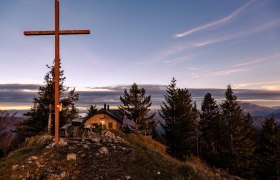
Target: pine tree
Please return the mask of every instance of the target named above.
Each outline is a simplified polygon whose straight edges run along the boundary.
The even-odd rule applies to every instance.
[[[228,168],[232,173],[243,176],[247,176],[248,172],[245,171],[247,165],[252,165],[250,161],[253,155],[255,150],[254,139],[254,129],[252,125],[252,121],[244,116],[243,111],[240,106],[235,95],[234,95],[230,85],[228,85],[225,95],[226,100],[222,102],[221,106],[222,112],[222,120],[225,125],[221,144],[222,144],[222,157],[224,162],[225,163],[221,165]]]
[[[88,119],[97,113],[97,109],[95,104],[93,107],[93,105],[89,105],[91,106],[87,109],[88,111],[86,117],[83,119],[87,120]]]
[[[244,117],[244,121],[242,129],[242,137],[240,142],[240,146],[238,152],[238,163],[239,168],[237,174],[239,174],[243,176],[244,177],[251,178],[255,176],[256,174],[256,168],[257,164],[256,155],[257,142],[256,141],[257,137],[256,130],[253,125],[253,120],[250,114],[249,113]]]
[[[191,95],[187,89],[178,89],[178,103],[176,108],[177,108],[179,114],[178,115],[178,120],[175,124],[175,131],[176,135],[175,136],[178,142],[176,149],[176,153],[175,157],[177,157],[180,159],[185,160],[192,154],[196,154],[196,144],[197,140],[196,131],[196,126],[197,116],[198,114],[194,104],[192,100]]]
[[[47,131],[49,119],[51,118],[51,124],[52,124],[51,128],[53,128],[54,114],[54,66],[47,66],[49,72],[45,75],[44,80],[45,85],[40,87],[39,86],[38,94],[33,100],[33,105],[29,111],[23,115],[27,117],[23,122],[18,125],[17,130],[18,134],[23,138],[32,136],[37,134],[42,133]],[[69,87],[64,86],[65,77],[63,77],[64,72],[61,69],[60,74],[60,85],[59,85],[62,108],[62,110],[60,113],[60,127],[67,123],[69,123],[74,119],[78,117],[78,110],[73,103],[79,99],[79,95],[75,93],[75,88],[69,91]]]
[[[220,118],[219,107],[215,100],[212,96],[210,92],[206,93],[202,102],[201,109],[199,125],[200,135],[201,151],[202,155],[205,159],[211,163],[217,163],[218,160],[221,147],[220,146],[220,140],[222,133],[221,134],[222,128],[222,126]]]
[[[266,120],[262,130],[261,129],[260,138],[260,146],[258,151],[259,153],[258,174],[259,177],[264,179],[280,179],[280,128],[276,123],[275,119],[272,117]]]
[[[163,126],[165,131],[166,143],[167,147],[167,152],[172,155],[173,155],[176,148],[176,142],[174,130],[175,126],[175,122],[177,121],[178,115],[177,111],[176,110],[176,104],[178,97],[176,86],[176,81],[174,77],[173,78],[170,84],[167,88],[166,93],[164,96],[165,102],[162,102],[161,109],[159,112],[160,116],[165,120],[165,125]]]
[[[197,118],[197,111],[191,97],[191,95],[187,89],[180,89],[176,88],[176,81],[174,77],[171,82],[166,91],[168,93],[163,97],[165,97],[165,101],[161,107],[160,113],[161,117],[165,120],[165,131],[167,148],[167,152],[178,159],[185,160],[192,154],[196,153],[196,125],[195,125]]]
[[[221,106],[222,110],[222,120],[225,125],[224,133],[224,137],[222,139],[222,143],[223,155],[225,163],[224,166],[225,166],[231,169],[231,170],[236,168],[237,166],[236,157],[237,159],[237,150],[242,131],[242,124],[243,114],[241,108],[238,103],[237,101],[237,97],[234,95],[230,85],[228,85],[225,95],[226,100],[222,102]]]
[[[150,125],[153,124],[153,118],[155,114],[155,113],[149,115],[151,104],[152,106],[151,97],[152,96],[146,96],[146,90],[143,88],[138,88],[138,86],[135,82],[131,87],[129,91],[129,93],[125,88],[124,93],[124,95],[119,97],[123,105],[119,105],[119,110],[123,118],[127,118],[134,121],[136,124],[138,129],[143,130],[147,130],[151,128]]]

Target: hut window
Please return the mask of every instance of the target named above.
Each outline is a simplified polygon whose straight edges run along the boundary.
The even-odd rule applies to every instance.
[[[111,129],[113,128],[113,123],[108,123],[108,128]]]

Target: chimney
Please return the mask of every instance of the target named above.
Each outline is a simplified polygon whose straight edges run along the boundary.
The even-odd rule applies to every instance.
[[[109,105],[107,105],[107,109],[109,112]]]
[[[106,110],[106,104],[104,104],[104,110]]]

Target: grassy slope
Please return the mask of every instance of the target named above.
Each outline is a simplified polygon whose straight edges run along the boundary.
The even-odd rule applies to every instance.
[[[0,180],[4,180],[11,179],[12,171],[12,166],[16,164],[18,164],[27,158],[31,156],[41,154],[43,151],[45,147],[49,142],[41,142],[39,141],[40,137],[38,136],[39,137],[34,137],[30,139],[20,148],[10,153],[7,158],[0,159]]]
[[[138,134],[123,134],[119,132],[113,132],[128,141],[133,148],[137,149],[137,153],[139,153],[135,155],[135,161],[129,161],[130,165],[134,171],[138,173],[140,178],[142,174],[151,175],[146,179],[155,179],[155,174],[160,171],[160,179],[215,179],[215,175],[213,171],[198,159],[196,158],[192,158],[186,162],[182,162],[175,159],[166,154],[166,146],[146,136]],[[148,167],[151,171],[147,173],[147,169]]]
[[[134,134],[123,134],[120,132],[113,132],[124,139],[129,142],[128,147],[134,150],[130,153],[121,157],[117,157],[114,159],[118,159],[120,168],[124,170],[134,179],[215,179],[215,173],[208,167],[198,159],[194,158],[186,162],[182,162],[172,158],[165,153],[165,146],[145,136]],[[29,140],[23,147],[13,152],[6,158],[0,161],[0,179],[10,179],[12,172],[12,165],[19,164],[24,161],[28,157],[36,155],[40,156],[44,152],[46,151],[45,147],[45,143],[42,144],[38,142],[39,137],[34,137]],[[107,161],[105,156],[104,158],[104,162]],[[111,164],[115,163],[113,159]],[[157,173],[160,172],[160,175]]]

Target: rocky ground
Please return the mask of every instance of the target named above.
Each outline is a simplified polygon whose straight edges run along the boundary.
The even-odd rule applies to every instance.
[[[0,179],[41,179],[53,180],[66,179],[107,179],[111,180],[116,179],[122,180],[135,179],[164,179],[168,180],[173,179],[201,179],[205,180],[212,179],[225,180],[232,179],[240,179],[240,178],[232,176],[223,171],[209,167],[198,158],[191,159],[185,163],[172,158],[165,153],[165,146],[157,142],[146,136],[138,134],[124,134],[121,132],[115,132],[115,134],[109,131],[103,131],[99,134],[91,134],[90,138],[82,139],[61,138],[59,143],[53,142],[53,137],[46,135],[33,137],[27,140],[23,146],[10,154],[7,158],[0,160]]]
[[[84,139],[60,139],[59,143],[50,143],[45,149],[43,153],[37,156],[31,156],[19,164],[16,164],[12,166],[13,172],[12,179],[131,179],[132,175],[127,173],[127,169],[124,168],[125,160],[124,156],[133,156],[134,150],[128,146],[126,141],[119,137],[108,131],[104,131],[101,135],[93,135],[92,138]],[[51,141],[53,137],[49,136],[42,136],[41,141]]]

